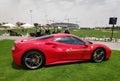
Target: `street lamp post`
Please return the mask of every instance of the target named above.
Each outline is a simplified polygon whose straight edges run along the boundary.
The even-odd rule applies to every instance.
[[[112,41],[114,29],[114,25],[113,23],[112,30],[111,36],[110,40]]]
[[[32,10],[30,10],[30,21],[32,25]]]

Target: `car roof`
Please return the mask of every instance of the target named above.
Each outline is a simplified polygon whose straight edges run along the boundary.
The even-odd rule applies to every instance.
[[[34,38],[31,40],[38,40],[50,38],[55,37],[55,38],[57,37],[70,36],[78,37],[71,34],[59,33],[57,34],[46,35]]]

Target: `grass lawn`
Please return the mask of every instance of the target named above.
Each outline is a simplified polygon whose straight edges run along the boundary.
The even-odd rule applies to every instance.
[[[119,81],[120,79],[120,51],[113,51],[110,59],[105,61],[101,63],[82,62],[78,63],[61,65],[50,66],[44,67],[40,69],[34,70],[29,70],[22,67],[19,67],[14,64],[12,60],[11,53],[11,48],[13,44],[13,41],[11,40],[0,40],[0,81]]]
[[[99,38],[106,37],[110,38],[111,36],[111,30],[91,30],[93,29],[89,30],[82,29],[79,29],[75,30],[70,30],[70,33],[81,37],[98,37]],[[119,38],[120,40],[120,30],[114,30],[114,38]],[[22,32],[22,29],[14,29],[12,30],[20,34],[26,34],[26,32]],[[35,29],[34,28],[30,28],[25,30],[29,33],[34,33],[35,31]],[[0,34],[2,34],[8,31],[3,30],[0,30]],[[61,30],[61,32],[64,32],[64,30]],[[54,30],[51,30],[51,34],[53,31]]]
[[[78,30],[74,31],[76,30],[70,30],[71,33],[78,36],[83,37],[96,37],[101,38],[106,37],[110,38],[111,36],[111,30],[89,30],[82,29]],[[114,38],[120,38],[120,30],[115,30],[114,33]]]

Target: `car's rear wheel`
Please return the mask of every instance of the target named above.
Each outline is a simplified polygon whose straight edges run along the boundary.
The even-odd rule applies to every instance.
[[[43,54],[37,51],[30,51],[26,53],[23,58],[23,65],[26,67],[30,69],[37,69],[43,66],[45,59]]]
[[[102,62],[105,58],[105,54],[106,56],[105,50],[103,48],[100,48],[96,49],[93,53],[92,57],[92,61],[93,61],[97,63]]]

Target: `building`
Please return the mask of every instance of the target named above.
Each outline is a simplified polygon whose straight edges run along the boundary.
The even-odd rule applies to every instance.
[[[51,26],[55,27],[59,27],[72,29],[79,29],[79,25],[78,24],[68,23],[52,23]]]

